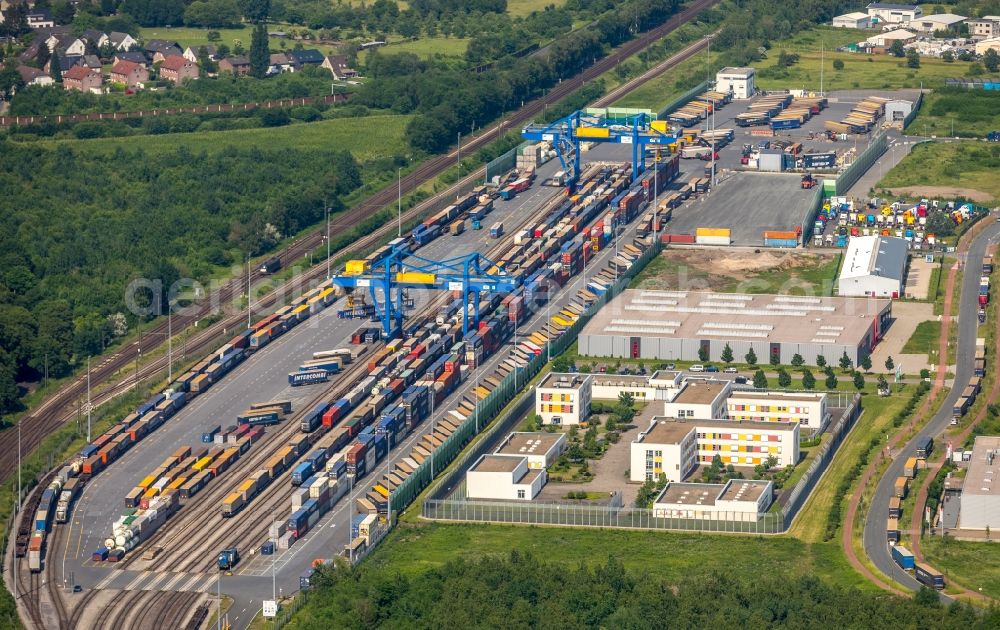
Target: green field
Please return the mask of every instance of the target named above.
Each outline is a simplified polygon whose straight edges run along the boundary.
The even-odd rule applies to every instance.
[[[994,543],[957,541],[950,538],[942,539],[938,537],[926,536],[921,540],[921,548],[928,562],[943,573],[947,581],[953,574],[967,588],[974,591],[981,590],[983,594],[995,599],[1000,599],[1000,545]]]
[[[777,293],[795,295],[831,295],[833,282],[839,268],[840,256],[836,255],[778,251],[759,254],[733,253],[724,250],[684,251],[667,249],[632,280],[629,288],[680,290],[685,289],[748,293]]]
[[[526,16],[535,11],[543,11],[545,7],[550,5],[557,6],[564,4],[564,0],[508,0],[507,5],[507,13],[513,16]]]
[[[471,39],[437,36],[430,38],[423,37],[418,39],[394,42],[390,40],[386,46],[381,47],[377,50],[383,54],[394,54],[404,52],[409,52],[417,55],[422,58],[439,54],[444,56],[463,57]],[[361,51],[358,55],[359,65],[364,63],[367,51]]]
[[[907,129],[907,133],[927,136],[951,136],[983,138],[991,131],[1000,130],[1000,92],[957,88],[945,88],[926,95],[920,110],[915,119]]]
[[[723,571],[730,573],[754,572],[765,566],[769,573],[783,573],[800,576],[814,575],[831,583],[873,590],[844,561],[835,544],[809,544],[787,537],[716,536],[657,532],[564,528],[426,523],[402,524],[368,561],[378,569],[415,576],[453,560],[466,560],[488,555],[507,555],[514,548],[572,568],[582,563],[594,564],[606,561],[609,555],[621,560],[627,569],[649,576],[677,582],[693,572]]]
[[[926,354],[931,347],[937,348],[941,330],[941,321],[925,321],[919,323],[915,330],[902,349],[902,353],[907,354]]]
[[[932,88],[942,86],[945,79],[966,76],[970,63],[956,61],[948,64],[941,59],[922,57],[920,69],[907,68],[906,60],[888,55],[870,55],[836,52],[836,48],[867,39],[871,32],[821,27],[803,33],[787,40],[773,42],[766,60],[753,64],[757,69],[757,85],[763,89],[801,89],[818,91],[820,87],[820,69],[823,65],[823,90],[863,89]],[[781,50],[800,55],[800,60],[789,68],[776,67]],[[836,59],[845,63],[842,70],[834,70],[833,63]],[[996,77],[1000,75],[985,73],[979,78]]]
[[[205,151],[216,152],[231,147],[242,148],[263,147],[274,148],[315,149],[342,148],[350,150],[360,162],[378,159],[408,152],[403,130],[411,116],[373,116],[361,118],[345,118],[291,125],[277,128],[185,133],[143,136],[140,145],[147,152],[173,151],[181,147],[193,152]],[[138,142],[133,138],[103,138],[90,140],[71,140],[49,141],[76,148],[112,150],[122,145],[135,146]]]
[[[139,38],[144,41],[152,39],[160,39],[177,42],[183,47],[211,44],[215,45],[224,44],[232,48],[236,41],[240,41],[245,48],[249,49],[252,29],[248,25],[241,28],[216,29],[185,27],[161,28],[139,28]],[[220,39],[215,42],[208,41],[207,34],[211,29],[220,33]]]
[[[887,174],[876,187],[891,190],[896,187],[946,187],[954,190],[951,195],[972,195],[977,191],[986,195],[983,201],[1000,200],[1000,178],[997,174],[1000,163],[1000,144],[971,141],[925,143],[915,146],[909,155]]]

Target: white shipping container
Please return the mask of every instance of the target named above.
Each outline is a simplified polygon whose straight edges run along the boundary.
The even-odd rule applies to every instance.
[[[273,540],[277,539],[284,534],[287,530],[287,521],[283,520],[274,521],[270,527],[269,532],[269,538]]]
[[[286,550],[290,548],[294,544],[295,540],[291,532],[286,532],[278,538],[277,544],[278,550]]]
[[[717,245],[730,245],[731,243],[730,237],[724,236],[696,236],[696,244]]]

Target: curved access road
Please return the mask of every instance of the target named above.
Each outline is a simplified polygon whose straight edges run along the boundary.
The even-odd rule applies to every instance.
[[[906,459],[915,455],[917,441],[927,437],[935,438],[935,447],[942,447],[937,441],[950,424],[952,407],[972,374],[977,327],[979,266],[989,242],[994,241],[1000,236],[1000,225],[991,214],[984,219],[986,226],[978,229],[966,247],[959,247],[959,259],[967,262],[962,280],[958,320],[958,347],[954,381],[957,385],[953,387],[936,413],[917,434],[901,447],[878,483],[872,502],[864,523],[863,544],[866,555],[881,572],[906,589],[917,590],[921,585],[913,576],[900,569],[893,560],[886,539],[886,523],[888,519],[888,504],[894,493],[894,482],[903,472]],[[950,308],[946,307],[941,333],[946,341]],[[938,383],[943,383],[943,365],[938,372]],[[947,356],[943,350],[940,356]],[[849,539],[844,543],[850,545]]]

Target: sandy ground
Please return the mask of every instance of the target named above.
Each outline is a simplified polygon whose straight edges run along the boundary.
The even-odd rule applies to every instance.
[[[933,313],[933,305],[929,303],[911,302],[894,302],[892,308],[894,320],[883,339],[876,347],[871,356],[874,372],[880,373],[885,371],[885,361],[890,355],[897,366],[902,366],[903,374],[917,374],[921,369],[926,368],[933,370],[936,366],[930,364],[927,354],[904,354],[900,351],[912,335],[918,324],[923,321],[938,319]]]
[[[958,187],[938,186],[909,186],[905,187],[891,187],[892,194],[900,195],[904,195],[923,198],[945,198],[961,196],[979,203],[986,203],[992,201],[993,197],[991,194],[974,189]]]
[[[671,271],[643,281],[642,286],[650,288],[665,287],[683,289],[693,289],[698,287],[683,286],[688,275],[684,271],[686,267],[700,275],[705,274],[711,277],[738,280],[747,280],[749,276],[778,269],[792,270],[812,267],[830,255],[794,251],[761,249],[759,254],[747,249],[726,250],[722,249],[692,249],[688,250],[670,250],[660,255],[668,256],[673,264]],[[670,277],[676,272],[677,278]]]
[[[904,291],[907,298],[916,299],[927,299],[930,286],[930,281],[933,269],[938,266],[938,263],[927,263],[924,258],[914,257],[911,260]]]

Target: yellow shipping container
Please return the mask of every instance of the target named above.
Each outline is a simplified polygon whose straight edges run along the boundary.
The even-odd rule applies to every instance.
[[[303,304],[293,309],[292,313],[298,315],[298,314],[309,310],[309,305],[307,304]]]
[[[156,476],[152,475],[144,478],[137,487],[141,487],[144,491],[154,484],[156,481]]]
[[[696,237],[701,236],[731,237],[731,230],[726,228],[696,228]]]
[[[167,487],[168,490],[178,489],[186,483],[187,479],[186,477],[178,477],[172,481]]]
[[[376,492],[384,497],[388,498],[389,494],[388,490],[381,484],[376,484],[373,489]]]
[[[434,284],[436,280],[436,274],[419,272],[401,272],[396,274],[396,281],[400,283],[423,284]]]
[[[206,468],[213,458],[212,456],[205,456],[197,461],[192,467],[193,470],[200,471]]]
[[[553,323],[564,327],[568,327],[572,325],[569,321],[559,316],[553,316],[552,319]]]
[[[154,497],[158,494],[158,490],[154,487],[150,487],[152,488],[147,489],[143,495],[143,498],[145,498],[149,499]]]
[[[368,270],[368,262],[364,260],[349,260],[345,266],[345,273],[348,275],[360,275],[364,273]]]
[[[576,136],[582,138],[610,138],[610,129],[602,127],[578,127],[576,130]]]
[[[256,483],[254,479],[249,479],[241,483],[238,487],[238,492],[243,493],[249,491]]]

